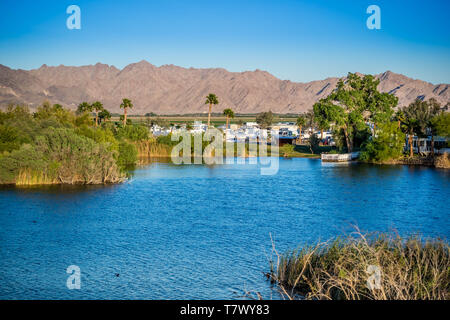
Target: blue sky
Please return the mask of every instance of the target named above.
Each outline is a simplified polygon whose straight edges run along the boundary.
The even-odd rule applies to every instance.
[[[199,1],[195,0],[101,1],[19,1],[1,0],[0,5],[0,63],[13,68],[28,69],[39,68],[42,64],[53,65],[85,65],[100,62],[114,65],[119,68],[144,59],[158,66],[166,64],[200,68],[221,67],[230,71],[265,70],[280,78],[295,81],[309,81],[344,75],[348,72],[378,73],[389,70],[434,83],[450,83],[450,1],[401,1],[317,0],[313,1],[287,0],[245,0]],[[76,3],[81,9],[81,30],[69,30],[66,26],[66,7]],[[381,30],[369,30],[366,26],[366,7],[376,3],[381,9]]]

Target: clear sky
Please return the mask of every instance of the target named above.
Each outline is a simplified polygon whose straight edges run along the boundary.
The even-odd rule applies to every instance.
[[[28,69],[39,68],[42,64],[53,65],[83,65],[101,62],[121,68],[130,63],[145,59],[155,65],[173,64],[185,67],[221,67],[230,71],[265,70],[280,78],[295,81],[309,81],[344,75],[348,72],[379,73],[388,70],[435,83],[450,83],[450,0],[399,1],[321,0],[308,1],[292,0],[212,0],[208,1],[180,0],[117,1],[111,0],[84,1],[78,0],[38,1],[0,0],[0,63],[13,68]],[[66,7],[76,3],[81,9],[81,30],[69,30],[66,26]],[[377,4],[381,10],[381,30],[369,30],[366,26],[367,15],[366,10],[370,4]]]

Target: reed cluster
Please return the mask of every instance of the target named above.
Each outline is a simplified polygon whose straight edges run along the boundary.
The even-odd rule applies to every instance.
[[[449,243],[440,239],[424,240],[417,236],[402,238],[397,235],[375,233],[371,234],[364,234],[356,232],[345,238],[338,238],[330,242],[320,243],[282,254],[278,254],[274,247],[277,261],[271,261],[271,271],[267,275],[272,282],[277,285],[284,296],[290,299],[362,300],[446,300],[450,298],[450,266]]]

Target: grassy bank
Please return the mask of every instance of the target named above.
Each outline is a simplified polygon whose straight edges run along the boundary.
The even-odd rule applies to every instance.
[[[311,148],[307,145],[291,145],[287,144],[280,147],[279,151],[279,155],[283,157],[302,158],[320,158],[320,154],[326,152],[330,152],[334,148],[329,146],[318,146],[314,147],[313,152],[311,152]]]
[[[138,152],[135,143],[149,139],[148,129],[142,126],[134,125],[124,126],[120,123],[104,122],[96,124],[87,112],[77,114],[58,105],[52,105],[45,103],[33,113],[25,106],[11,106],[4,112],[0,112],[0,184],[28,185],[67,184],[97,184],[118,183],[124,181],[127,176],[126,168],[136,163]]]
[[[321,243],[282,254],[275,252],[277,260],[271,263],[271,271],[268,276],[279,288],[281,293],[291,299],[310,299],[353,300],[367,299],[384,300],[450,299],[450,259],[448,242],[438,239],[424,241],[418,237],[402,238],[396,235],[355,233],[346,238],[339,238],[333,241]],[[376,281],[376,271],[377,267],[380,272],[379,282]],[[374,285],[369,286],[368,281]]]

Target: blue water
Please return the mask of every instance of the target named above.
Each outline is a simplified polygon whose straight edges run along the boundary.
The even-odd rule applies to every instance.
[[[403,235],[419,232],[426,237],[440,236],[446,238],[450,236],[449,202],[450,190],[450,175],[448,171],[420,167],[323,164],[318,159],[280,159],[280,170],[275,176],[262,176],[258,167],[250,165],[208,166],[203,165],[177,166],[165,163],[154,163],[136,170],[132,179],[121,185],[93,187],[4,188],[0,190],[0,299],[238,299],[245,290],[259,291],[266,299],[275,294],[261,272],[268,271],[272,236],[279,251],[330,238],[352,229],[353,224],[366,231],[395,231]],[[81,268],[81,290],[68,290],[66,269],[71,264]]]

